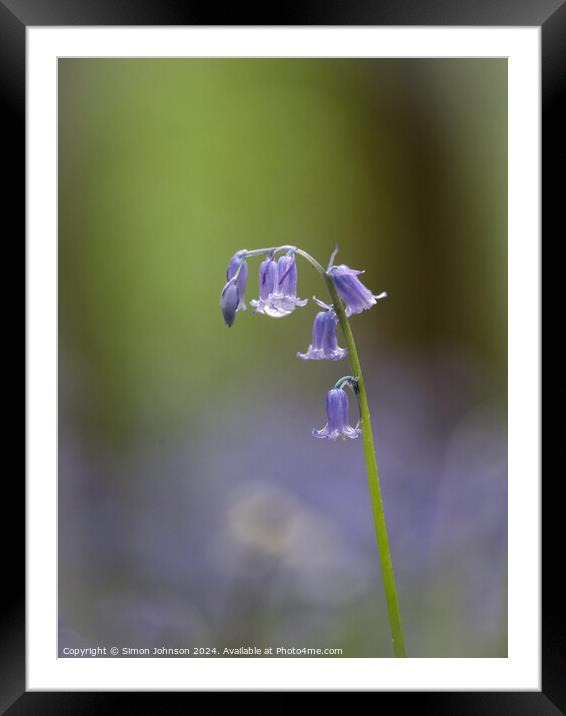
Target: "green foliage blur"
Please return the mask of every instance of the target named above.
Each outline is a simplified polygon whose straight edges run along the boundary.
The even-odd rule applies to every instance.
[[[308,346],[312,316],[304,310],[285,323],[240,315],[229,337],[217,309],[227,261],[237,249],[292,243],[301,245],[325,263],[336,242],[341,246],[338,260],[365,271],[368,284],[376,292],[386,289],[391,297],[387,309],[368,316],[362,341],[371,346],[374,331],[390,346],[410,349],[438,344],[478,356],[498,373],[504,398],[506,378],[506,64],[505,60],[131,59],[62,59],[59,66],[59,288],[60,335],[87,375],[80,401],[73,401],[74,419],[82,421],[96,439],[121,442],[132,438],[139,426],[173,430],[179,418],[213,393],[234,390],[234,375],[244,385],[260,370],[294,370],[299,383],[313,373],[292,363],[276,369],[272,359],[296,339],[298,351]],[[300,285],[304,297],[323,292],[317,278],[304,265]],[[255,296],[256,264],[251,264],[248,298]]]

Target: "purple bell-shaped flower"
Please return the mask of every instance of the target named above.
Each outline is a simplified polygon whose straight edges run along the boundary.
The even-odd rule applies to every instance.
[[[353,427],[349,424],[348,419],[349,403],[346,391],[341,387],[332,389],[328,392],[326,401],[327,423],[321,430],[313,430],[313,436],[320,438],[334,440],[340,438],[344,439],[349,438],[353,439],[358,437],[362,433],[359,426]]]
[[[328,273],[332,278],[339,294],[345,304],[345,311],[347,318],[353,314],[357,314],[374,306],[378,300],[387,296],[386,291],[376,296],[360,281],[358,277],[363,271],[354,270],[345,265],[332,266],[328,269]]]
[[[314,301],[320,306],[325,309],[317,314],[314,320],[313,329],[313,337],[312,342],[306,353],[296,353],[301,360],[327,360],[336,361],[344,358],[347,354],[347,350],[338,346],[337,339],[337,330],[338,318],[332,306],[326,304],[314,297]]]

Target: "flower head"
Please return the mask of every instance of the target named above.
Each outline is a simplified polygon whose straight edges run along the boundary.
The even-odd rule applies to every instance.
[[[387,296],[386,291],[378,295],[373,295],[371,291],[357,278],[363,271],[354,270],[345,265],[332,266],[328,269],[328,273],[332,278],[337,290],[346,306],[345,311],[347,317],[356,314],[373,307],[378,300]]]
[[[255,313],[261,313],[274,318],[283,317],[292,313],[297,306],[305,306],[308,301],[296,297],[297,281],[297,272],[295,250],[291,250],[277,261],[271,255],[261,263],[259,273],[259,281],[260,297],[251,301]]]
[[[348,423],[348,417],[349,403],[346,391],[341,387],[332,389],[328,392],[326,401],[327,423],[321,430],[313,430],[313,437],[335,440],[340,437],[343,439],[348,438],[355,439],[361,434],[361,430],[359,426],[353,427]]]
[[[313,337],[312,342],[306,353],[297,353],[298,357],[303,360],[330,360],[335,361],[344,358],[347,354],[347,350],[338,346],[337,339],[337,329],[338,319],[333,307],[326,304],[314,298],[314,301],[320,306],[325,309],[317,314],[314,320],[313,329]]]

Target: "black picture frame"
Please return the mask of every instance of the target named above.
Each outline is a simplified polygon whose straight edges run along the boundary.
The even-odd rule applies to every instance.
[[[105,25],[358,25],[542,26],[542,157],[543,229],[550,235],[557,223],[564,198],[564,180],[554,181],[564,170],[566,160],[562,95],[566,74],[566,0],[508,0],[504,3],[487,0],[412,0],[395,3],[385,0],[362,0],[290,3],[288,7],[226,5],[158,0],[0,0],[0,95],[3,101],[2,117],[4,145],[4,226],[13,226],[13,243],[25,235],[25,182],[26,26]],[[383,708],[385,698],[404,698],[404,705],[428,714],[566,714],[566,631],[560,608],[563,599],[560,587],[560,570],[549,568],[552,546],[562,543],[561,521],[555,518],[560,507],[558,492],[562,478],[546,483],[543,496],[542,655],[542,690],[538,692],[470,692],[376,693],[378,708]],[[3,525],[7,532],[3,544],[14,560],[10,569],[5,562],[4,592],[10,603],[0,613],[0,710],[13,716],[21,714],[95,714],[120,712],[135,693],[25,692],[25,586],[24,475],[5,482]],[[175,712],[170,693],[142,693],[145,708]],[[563,227],[557,239],[563,238]]]

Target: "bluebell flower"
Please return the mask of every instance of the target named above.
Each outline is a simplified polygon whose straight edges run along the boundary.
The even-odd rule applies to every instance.
[[[313,437],[335,440],[339,437],[343,439],[347,438],[356,439],[361,433],[360,426],[352,427],[348,422],[349,403],[346,391],[342,388],[333,388],[328,392],[326,401],[327,423],[321,430],[313,430]]]
[[[238,308],[240,304],[240,293],[237,279],[232,277],[225,285],[221,294],[221,308],[225,323],[230,327],[234,322]]]
[[[244,298],[247,282],[247,274],[248,272],[246,259],[247,251],[245,250],[240,250],[232,257],[227,268],[227,272],[226,277],[228,281],[233,278],[237,277],[239,293],[239,302],[237,310],[246,310],[246,306]]]
[[[358,275],[364,272],[354,270],[345,265],[332,266],[328,269],[328,273],[332,278],[339,294],[345,304],[345,311],[347,318],[353,314],[357,314],[374,306],[378,300],[387,296],[386,291],[378,295],[373,295],[371,291],[358,279]]]
[[[308,299],[300,299],[296,297],[297,281],[297,272],[295,253],[293,249],[277,261],[271,255],[261,263],[259,273],[259,299],[250,301],[255,313],[261,313],[274,318],[283,317],[292,313],[297,306],[305,306]]]
[[[244,298],[247,280],[247,265],[246,260],[247,250],[240,250],[231,259],[227,268],[227,282],[223,288],[221,295],[221,308],[225,322],[230,327],[234,322],[237,311],[246,309]]]
[[[337,339],[337,330],[338,318],[332,306],[326,304],[314,297],[314,301],[320,306],[325,309],[317,314],[314,320],[313,329],[313,337],[312,342],[306,353],[297,353],[297,357],[303,360],[328,360],[335,361],[344,358],[347,354],[347,350],[338,346]]]
[[[259,298],[250,300],[250,304],[254,309],[254,313],[264,313],[271,316],[271,306],[270,301],[276,289],[278,281],[278,271],[277,262],[272,256],[268,256],[260,265],[259,270]],[[271,317],[279,317],[287,314],[278,314]]]

